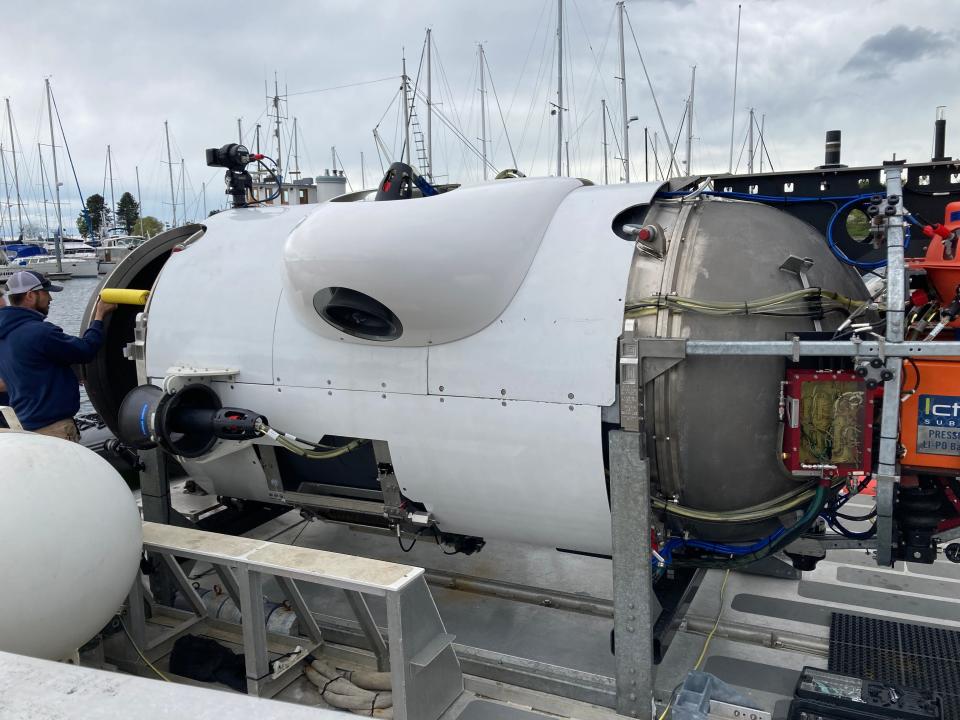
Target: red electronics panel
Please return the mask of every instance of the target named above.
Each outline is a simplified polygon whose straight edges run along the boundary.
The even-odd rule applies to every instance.
[[[882,388],[869,389],[864,379],[851,372],[826,371],[798,369],[788,371],[784,392],[784,463],[788,470],[796,474],[820,475],[824,473],[842,476],[857,473],[871,473],[872,467],[874,406]]]

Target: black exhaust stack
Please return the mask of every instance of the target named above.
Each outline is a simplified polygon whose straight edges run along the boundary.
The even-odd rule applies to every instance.
[[[945,107],[942,106],[937,108],[937,114],[935,122],[934,150],[934,154],[931,161],[942,161],[951,160],[950,157],[945,156],[945,132],[946,126],[945,111]]]
[[[847,166],[841,164],[841,130],[831,130],[826,132],[825,141],[825,156],[824,163],[820,168],[842,168]]]

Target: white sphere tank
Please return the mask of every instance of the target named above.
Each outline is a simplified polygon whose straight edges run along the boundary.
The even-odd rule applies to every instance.
[[[0,432],[0,573],[5,587],[0,595],[0,650],[54,660],[66,657],[97,634],[120,608],[136,577],[142,545],[142,529],[138,509],[129,488],[109,463],[79,444],[32,433]]]

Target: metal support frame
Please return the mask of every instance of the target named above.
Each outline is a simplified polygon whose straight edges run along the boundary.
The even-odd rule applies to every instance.
[[[653,628],[656,617],[652,617],[656,605],[653,595],[650,540],[649,479],[649,461],[645,456],[641,433],[615,430],[609,432],[610,488],[612,532],[616,700],[616,710],[620,715],[650,719],[652,710],[653,676]]]
[[[878,451],[877,503],[877,564],[885,566],[893,566],[893,550],[896,543],[893,516],[897,487],[899,483],[899,426],[901,407],[900,397],[903,359],[897,358],[886,363],[892,372],[892,378],[885,383],[881,418],[880,441]],[[904,330],[906,291],[906,278],[904,264],[904,242],[902,187],[902,167],[904,162],[884,163],[885,182],[888,201],[896,196],[896,213],[887,220],[886,339],[888,343],[903,343]]]
[[[148,638],[144,608],[145,596],[142,580],[138,575],[128,597],[128,616],[133,637],[148,659],[156,660],[168,652],[173,642],[186,631],[205,622],[215,628],[227,623],[211,618],[203,601],[180,566],[178,558],[213,564],[228,593],[239,600],[248,694],[270,698],[297,677],[303,660],[323,644],[321,629],[298,588],[297,581],[344,589],[379,666],[391,670],[394,714],[398,720],[437,720],[463,693],[463,676],[452,644],[454,636],[447,633],[420,568],[246,538],[227,536],[192,529],[144,522],[144,549],[162,558],[163,565],[194,613],[178,615],[182,620],[155,637]],[[263,597],[264,581],[274,577],[298,618],[303,639],[267,633]],[[387,640],[382,636],[364,599],[367,593],[385,598],[387,609]],[[278,646],[297,653],[281,665],[272,665],[269,650]]]
[[[886,197],[896,198],[894,214],[886,216],[887,290],[887,326],[885,336],[872,335],[868,340],[855,334],[851,339],[842,341],[802,340],[796,336],[789,340],[740,341],[689,340],[674,338],[638,338],[634,321],[628,320],[620,344],[620,399],[621,425],[625,430],[642,431],[644,418],[644,384],[671,367],[688,355],[731,356],[782,356],[798,361],[801,357],[822,356],[881,359],[893,375],[886,383],[882,409],[877,481],[877,561],[879,565],[892,566],[895,544],[893,515],[899,481],[899,441],[900,395],[903,359],[910,357],[960,357],[960,341],[926,342],[904,340],[904,306],[906,298],[906,283],[904,243],[904,218],[902,174],[903,162],[891,161],[884,164]],[[781,266],[782,270],[796,272],[804,285],[805,260],[791,257]]]
[[[363,632],[376,658],[378,671],[387,671],[390,666],[390,660],[386,644],[362,594],[354,591],[346,590],[345,594]]]

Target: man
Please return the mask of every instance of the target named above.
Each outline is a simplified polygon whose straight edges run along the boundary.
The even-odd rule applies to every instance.
[[[103,319],[117,307],[98,300],[91,325],[80,339],[66,334],[62,329],[46,321],[52,294],[64,288],[52,284],[43,274],[33,271],[19,271],[7,280],[7,306],[0,308],[0,377],[5,380],[10,401],[24,429],[77,442],[80,436],[73,418],[79,410],[79,383],[70,365],[91,362],[104,342]]]

